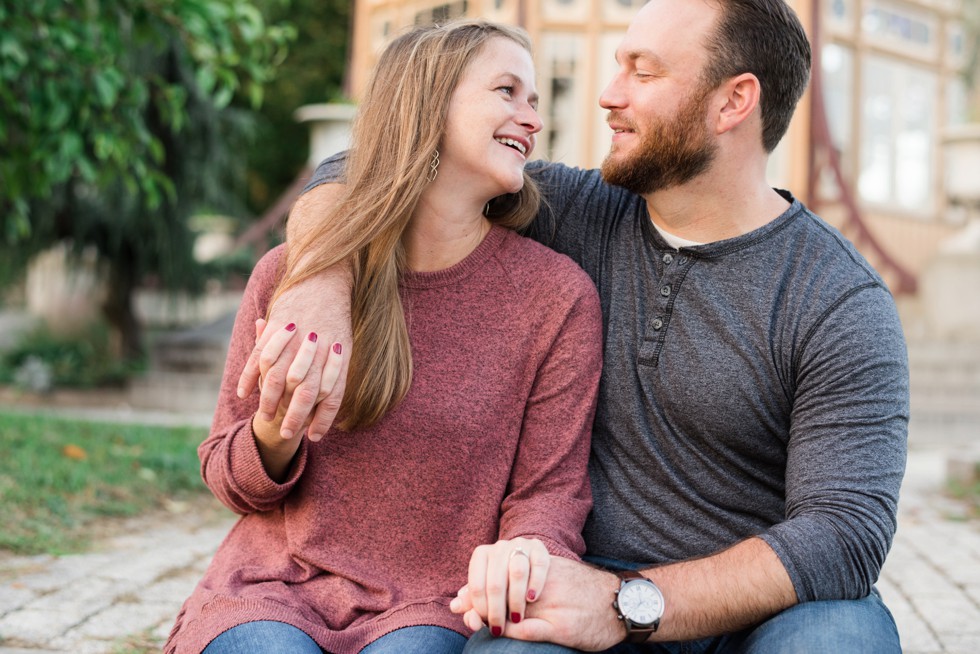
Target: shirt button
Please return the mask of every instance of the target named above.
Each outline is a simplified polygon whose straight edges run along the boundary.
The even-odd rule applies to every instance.
[[[669,265],[673,260],[673,256],[669,253],[667,253],[663,255],[662,259],[663,263]]]
[[[665,285],[661,287],[660,292],[662,296],[667,297],[670,295],[671,291],[671,286],[669,285]]]
[[[680,257],[678,260],[678,265],[682,266],[686,264],[688,260],[686,257]]]
[[[664,323],[663,322],[660,318],[657,318],[652,321],[653,330],[658,331],[662,328]]]

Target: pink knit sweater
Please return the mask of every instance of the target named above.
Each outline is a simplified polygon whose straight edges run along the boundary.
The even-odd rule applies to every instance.
[[[447,604],[466,579],[469,557],[477,545],[520,536],[540,538],[554,556],[577,557],[585,548],[580,533],[591,504],[587,473],[590,432],[601,365],[601,318],[597,295],[589,278],[569,259],[502,228],[495,226],[474,252],[457,265],[439,272],[407,274],[401,287],[414,359],[413,383],[406,399],[373,428],[346,433],[333,429],[318,444],[304,440],[285,483],[277,485],[263,470],[249,422],[257,408],[257,393],[239,401],[235,385],[254,342],[254,319],[265,315],[283,252],[277,248],[256,265],[237,318],[212,431],[199,448],[205,482],[220,500],[242,516],[225,539],[201,582],[182,608],[165,649],[167,653],[197,653],[224,630],[251,620],[277,620],[301,628],[329,653],[350,654],[397,628],[429,624],[469,633]]]

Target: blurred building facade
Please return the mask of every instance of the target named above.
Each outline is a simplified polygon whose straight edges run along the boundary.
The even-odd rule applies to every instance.
[[[969,211],[952,200],[946,189],[948,159],[945,146],[969,120],[971,101],[963,73],[971,43],[963,19],[964,3],[978,0],[790,0],[815,43],[814,82],[801,103],[789,132],[771,158],[769,176],[773,186],[787,188],[847,234],[881,272],[897,294],[914,294],[918,279],[943,242],[965,225]],[[539,139],[538,156],[580,167],[597,167],[608,150],[611,133],[597,99],[615,70],[614,52],[632,17],[645,0],[356,0],[348,93],[357,101],[382,48],[408,26],[461,17],[479,17],[523,26],[534,40],[541,113],[546,127]]]

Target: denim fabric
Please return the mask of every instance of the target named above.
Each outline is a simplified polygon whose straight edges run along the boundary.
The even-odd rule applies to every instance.
[[[324,654],[318,645],[303,631],[291,625],[273,621],[256,621],[242,624],[224,632],[206,647],[203,654]]]
[[[307,634],[293,626],[276,621],[257,621],[243,624],[224,632],[205,649],[203,654],[323,654],[323,652]],[[378,639],[362,650],[362,654],[460,654],[467,640],[464,636],[442,627],[428,626],[418,626],[399,629]]]
[[[445,628],[433,626],[417,626],[399,629],[380,638],[361,650],[361,654],[461,654],[467,641],[466,637]]]

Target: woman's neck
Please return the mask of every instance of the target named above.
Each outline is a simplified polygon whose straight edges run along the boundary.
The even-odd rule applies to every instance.
[[[460,262],[476,249],[490,231],[491,223],[483,216],[481,211],[462,202],[438,202],[424,195],[402,237],[408,269],[417,272],[431,272],[446,269]]]

